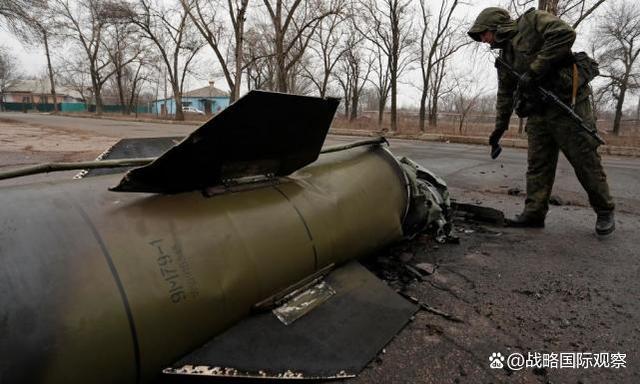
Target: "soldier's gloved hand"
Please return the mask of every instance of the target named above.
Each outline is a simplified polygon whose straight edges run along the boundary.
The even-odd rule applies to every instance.
[[[507,129],[505,129],[501,127],[496,127],[489,137],[489,144],[493,147],[497,145],[504,134],[506,130]]]
[[[522,75],[521,76],[518,82],[518,85],[520,89],[530,89],[534,87],[537,83],[538,76],[533,71],[529,70]]]

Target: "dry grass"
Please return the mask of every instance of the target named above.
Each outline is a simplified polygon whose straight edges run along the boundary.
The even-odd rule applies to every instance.
[[[447,116],[439,121],[437,126],[433,127],[427,125],[425,131],[420,131],[418,121],[414,116],[406,116],[400,115],[396,134],[418,137],[424,133],[448,136],[462,136],[487,138],[494,129],[493,116],[487,116],[471,118],[460,127],[458,117]],[[620,135],[614,135],[611,131],[612,122],[607,121],[598,121],[598,128],[607,145],[640,148],[640,121],[623,121]],[[381,127],[376,119],[365,115],[351,122],[341,116],[337,116],[334,120],[333,127],[354,130],[359,130],[378,133],[388,133],[390,124],[386,115]],[[504,137],[514,139],[526,139],[526,133],[519,133],[518,119],[513,119],[510,126]]]

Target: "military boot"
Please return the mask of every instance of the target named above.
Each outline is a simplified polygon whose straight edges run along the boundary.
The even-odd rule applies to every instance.
[[[527,213],[523,213],[515,216],[514,218],[505,220],[508,227],[525,228],[544,228],[544,217],[537,217]]]
[[[597,219],[595,228],[597,235],[607,235],[611,233],[615,230],[615,226],[614,211],[598,211],[597,214]]]

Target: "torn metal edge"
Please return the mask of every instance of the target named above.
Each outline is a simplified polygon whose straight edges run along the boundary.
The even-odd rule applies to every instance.
[[[338,372],[332,375],[324,376],[306,376],[301,372],[296,372],[289,370],[282,372],[270,372],[263,370],[256,372],[245,372],[229,367],[214,367],[203,365],[196,366],[190,365],[185,365],[179,368],[165,368],[162,372],[163,374],[174,375],[199,376],[227,378],[250,379],[262,379],[281,380],[285,379],[294,380],[334,380],[351,378],[355,378],[356,374],[350,373],[343,371]]]

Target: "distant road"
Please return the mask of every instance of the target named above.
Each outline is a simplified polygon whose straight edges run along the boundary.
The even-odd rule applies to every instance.
[[[490,160],[488,146],[469,145],[403,140],[391,140],[391,149],[395,154],[409,157],[444,178],[451,187],[488,193],[506,193],[509,189],[518,188],[524,192],[525,186],[526,158],[527,154],[525,149],[505,148],[497,160]],[[0,119],[9,119],[18,121],[25,125],[40,126],[88,135],[97,135],[117,138],[138,137],[183,136],[196,129],[198,125],[137,122],[101,119],[4,112],[0,114]],[[640,158],[604,156],[604,165],[609,178],[611,190],[621,210],[640,214]],[[573,170],[566,160],[561,156],[553,192],[563,200],[582,205],[587,205],[586,195],[579,184]],[[357,140],[355,137],[329,136],[327,144],[332,144]]]

